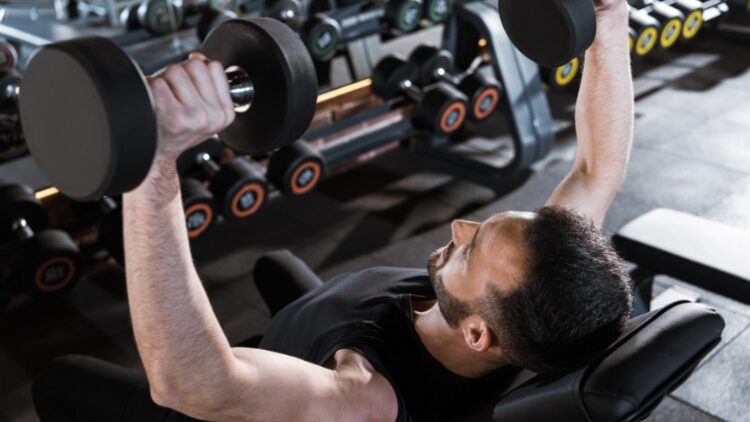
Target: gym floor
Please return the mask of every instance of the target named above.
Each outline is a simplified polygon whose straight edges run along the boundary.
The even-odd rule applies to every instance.
[[[576,148],[573,130],[561,131],[551,156],[536,165],[533,174],[513,188],[498,192],[436,171],[421,159],[399,149],[346,173],[327,179],[318,191],[306,197],[273,201],[257,217],[236,225],[221,224],[193,245],[198,265],[215,310],[232,343],[262,332],[269,318],[249,274],[255,259],[265,251],[286,247],[300,256],[324,278],[373,265],[424,266],[429,253],[449,240],[449,222],[455,218],[482,219],[504,209],[531,210],[541,206],[571,165]],[[636,137],[628,177],[604,224],[609,235],[635,217],[657,207],[670,207],[750,230],[750,47],[713,37],[705,37],[654,61],[636,64]],[[65,302],[17,304],[0,321],[0,421],[38,421],[31,405],[30,380],[51,358],[70,353],[91,355],[133,368],[141,367],[129,320],[122,270],[114,267],[89,276]],[[701,300],[717,308],[727,322],[722,342],[689,379],[656,409],[649,421],[750,421],[750,307],[701,291]],[[573,98],[569,95],[552,95],[554,113],[563,128],[572,116]],[[679,282],[664,278],[657,280],[660,290]]]

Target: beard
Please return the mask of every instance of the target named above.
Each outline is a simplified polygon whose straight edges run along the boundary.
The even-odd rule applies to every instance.
[[[452,328],[457,328],[460,322],[470,314],[470,307],[466,304],[455,297],[446,289],[441,276],[438,272],[447,264],[455,248],[454,242],[450,242],[446,247],[439,249],[432,253],[428,259],[427,268],[428,273],[435,295],[436,300],[441,313],[448,325]]]

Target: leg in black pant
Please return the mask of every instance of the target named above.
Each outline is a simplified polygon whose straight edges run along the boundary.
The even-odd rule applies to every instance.
[[[299,258],[287,250],[278,250],[266,254],[259,258],[254,267],[253,274],[256,286],[267,305],[272,316],[288,304],[323,284],[319,277]]]
[[[42,422],[135,421],[162,421],[170,411],[155,404],[151,399],[146,379],[137,373],[104,361],[89,357],[73,355],[60,358],[52,362],[45,372],[34,381],[32,391],[35,409]]]

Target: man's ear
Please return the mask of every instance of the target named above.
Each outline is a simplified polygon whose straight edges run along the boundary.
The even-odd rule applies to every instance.
[[[489,327],[483,319],[475,314],[465,319],[463,331],[465,340],[468,346],[473,350],[479,352],[485,352],[492,346],[494,337],[492,332]]]

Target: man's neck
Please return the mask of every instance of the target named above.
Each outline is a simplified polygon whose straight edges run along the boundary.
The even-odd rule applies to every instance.
[[[499,367],[497,363],[468,348],[460,331],[448,327],[436,303],[422,311],[417,308],[414,313],[414,327],[421,341],[429,353],[447,369],[456,374],[468,378],[478,378],[488,374]]]

